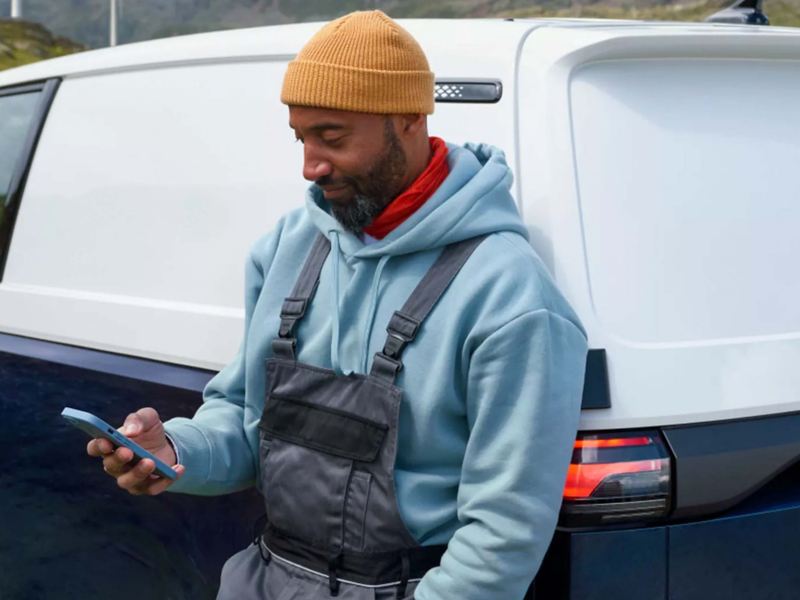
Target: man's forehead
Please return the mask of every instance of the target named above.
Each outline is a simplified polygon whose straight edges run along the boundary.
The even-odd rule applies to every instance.
[[[375,118],[375,115],[346,111],[307,107],[289,106],[289,126],[294,130],[300,129],[307,131],[339,130],[356,127],[360,123],[370,121]]]

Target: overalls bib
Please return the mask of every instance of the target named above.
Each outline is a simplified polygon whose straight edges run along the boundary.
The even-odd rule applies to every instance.
[[[304,315],[318,285],[321,269],[331,249],[326,237],[318,235],[290,296],[282,303],[280,329],[272,344],[274,357],[267,360],[267,392],[260,428],[260,465],[266,508],[266,524],[252,546],[233,556],[224,566],[218,600],[287,600],[339,598],[357,600],[412,599],[414,589],[426,571],[437,566],[447,546],[420,546],[404,525],[398,510],[394,481],[398,421],[402,392],[395,384],[404,348],[414,340],[421,324],[483,237],[470,239],[446,247],[403,306],[390,319],[385,347],[374,356],[370,375],[337,375],[335,371],[297,362],[295,328]]]

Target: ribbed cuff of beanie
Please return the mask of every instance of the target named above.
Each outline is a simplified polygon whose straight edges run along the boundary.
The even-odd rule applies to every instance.
[[[289,63],[285,77],[280,101],[288,105],[304,106],[380,114],[432,114],[434,110],[434,100],[432,92],[434,84],[434,74],[429,71],[388,71],[356,68],[308,61],[294,60]]]

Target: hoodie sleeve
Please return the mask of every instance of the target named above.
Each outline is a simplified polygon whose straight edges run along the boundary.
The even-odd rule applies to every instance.
[[[576,324],[546,309],[523,313],[488,336],[473,353],[469,368],[467,395],[467,414],[470,430],[462,471],[457,502],[457,516],[461,525],[451,540],[440,566],[423,577],[415,593],[415,600],[451,600],[522,599],[540,565],[555,529],[564,485],[579,418],[587,345],[585,335]]]
[[[186,469],[183,477],[169,487],[169,491],[203,495],[216,495],[234,492],[250,486],[256,480],[255,460],[245,432],[244,419],[246,356],[251,319],[264,282],[265,264],[269,264],[275,251],[277,233],[260,241],[256,246],[262,248],[261,252],[252,251],[245,268],[245,335],[236,357],[208,383],[203,393],[203,403],[193,418],[174,418],[165,423],[165,429]]]

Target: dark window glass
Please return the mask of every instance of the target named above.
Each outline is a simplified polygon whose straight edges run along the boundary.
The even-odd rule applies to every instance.
[[[11,181],[20,159],[25,144],[25,140],[32,125],[40,92],[30,92],[3,96],[0,96],[0,230],[2,230],[5,218],[7,198]]]

